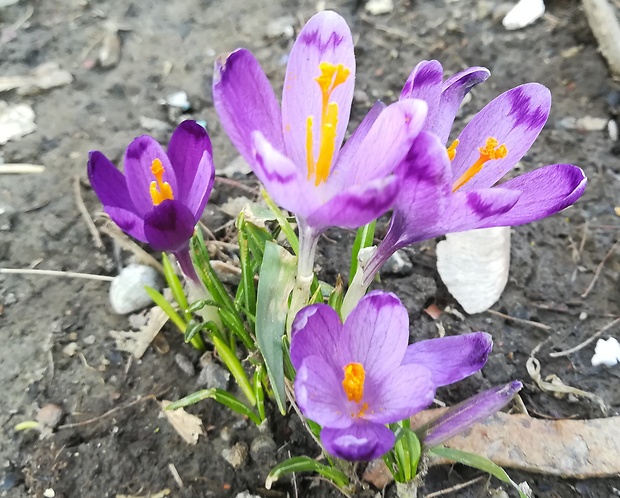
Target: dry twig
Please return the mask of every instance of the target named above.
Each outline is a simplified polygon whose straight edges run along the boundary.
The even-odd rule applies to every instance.
[[[427,494],[425,498],[434,498],[455,492],[470,486],[486,479],[488,479],[488,476],[483,475],[469,481],[459,484],[453,486],[439,491]]]
[[[596,270],[592,280],[584,292],[581,296],[583,298],[587,297],[593,288],[601,273],[603,268],[607,261],[615,251],[620,243],[620,238],[613,245],[607,253],[599,264]]]
[[[80,184],[80,180],[77,174],[74,178],[73,186],[75,198],[78,209],[87,226],[90,233],[97,248],[103,248],[104,246],[98,231],[86,207],[81,194]]]
[[[543,330],[548,331],[553,330],[550,326],[537,322],[524,319],[517,318],[494,310],[489,309],[487,312],[494,315],[505,319],[532,326]]]
[[[89,274],[69,271],[48,270],[30,269],[18,269],[0,268],[0,273],[9,274],[22,274],[29,275],[52,276],[58,276],[72,278],[77,278],[101,281],[112,281],[114,277],[102,275]]]
[[[553,358],[567,356],[582,349],[591,343],[617,324],[620,323],[620,316],[613,321],[598,331],[585,341],[570,349],[558,352],[550,353],[549,356]]]
[[[164,272],[162,264],[137,244],[130,239],[113,224],[111,222],[98,228],[99,230],[105,234],[113,238],[122,248],[131,252],[138,257],[139,260],[145,264],[153,267],[163,274]]]

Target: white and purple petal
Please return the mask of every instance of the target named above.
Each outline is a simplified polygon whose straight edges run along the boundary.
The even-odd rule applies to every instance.
[[[338,122],[336,130],[335,150],[339,151],[348,124],[354,88],[355,74],[355,61],[352,36],[346,21],[339,15],[331,11],[323,11],[312,17],[304,26],[294,44],[289,57],[283,89],[282,106],[282,128],[287,155],[298,167],[307,165],[306,143],[307,118],[313,116],[314,157],[318,158],[321,127],[321,118],[323,114],[323,99],[321,89],[315,78],[322,74],[319,65],[324,62],[336,65],[342,64],[350,73],[346,81],[335,88],[329,100],[338,104]]]
[[[428,122],[434,120],[439,110],[442,89],[443,69],[441,63],[436,60],[425,61],[425,60],[418,63],[413,70],[407,80],[400,94],[399,100],[415,98],[423,100],[427,103],[428,109],[427,123],[424,128],[429,130]]]
[[[420,341],[409,345],[403,360],[404,365],[411,364],[420,365],[430,370],[433,384],[438,387],[454,383],[480,370],[484,365],[492,348],[492,338],[489,333],[476,332],[457,336],[452,336]]]
[[[507,212],[486,218],[482,223],[480,228],[484,228],[496,226],[514,226],[532,222],[553,214],[571,205],[581,197],[587,185],[587,179],[583,171],[578,167],[567,164],[557,164],[540,168],[519,176],[500,185],[500,189],[519,192],[520,196],[516,204]]]
[[[125,153],[124,163],[127,188],[137,212],[140,216],[145,216],[154,206],[150,191],[150,185],[156,179],[151,169],[155,160],[159,160],[164,168],[163,181],[169,184],[174,195],[178,195],[177,189],[176,176],[166,153],[155,139],[147,135],[142,135],[133,140],[129,145]]]
[[[406,351],[409,335],[409,319],[407,311],[395,294],[378,291],[373,291],[362,298],[346,319],[340,339],[339,351],[341,351],[343,364],[354,363],[361,363],[365,370],[367,379],[378,384],[400,365]]]
[[[336,369],[341,368],[337,347],[340,335],[343,327],[337,312],[330,306],[323,304],[316,304],[306,307],[298,312],[292,325],[290,353],[290,359],[296,370],[300,369],[304,358],[311,356],[319,356]]]
[[[484,147],[488,137],[496,138],[500,145],[505,145],[508,152],[504,158],[488,161],[480,171],[459,190],[466,191],[491,187],[507,173],[526,154],[544,126],[549,114],[551,103],[551,95],[547,88],[537,83],[528,83],[509,90],[496,98],[484,107],[466,126],[459,137],[460,143],[456,151],[456,155],[452,162],[453,174],[453,181],[457,181],[480,157],[478,147]]]
[[[89,180],[93,189],[103,205],[105,211],[120,228],[133,237],[141,241],[146,242],[143,219],[137,213],[127,187],[126,180],[123,174],[109,161],[105,155],[98,151],[90,151],[87,169]]]
[[[425,365],[411,364],[403,364],[392,371],[380,381],[374,383],[370,377],[365,389],[363,401],[369,406],[362,417],[366,420],[382,424],[394,423],[403,420],[428,407],[433,401],[435,394],[436,387],[433,381],[431,372]]]
[[[487,68],[480,67],[471,67],[454,75],[445,81],[442,86],[438,112],[430,114],[424,129],[437,135],[442,143],[446,145],[453,123],[464,98],[474,86],[485,81],[491,75]]]
[[[252,151],[252,133],[259,130],[278,152],[284,153],[284,144],[282,135],[281,112],[279,104],[269,81],[256,59],[248,50],[238,49],[227,56],[218,59],[215,64],[213,87],[213,95],[214,105],[224,129],[237,149],[250,165],[254,165],[254,157]]]
[[[522,387],[521,382],[514,381],[508,384],[487,390],[448,409],[440,416],[415,432],[419,434],[424,447],[433,447],[438,445],[469,428],[476,423],[481,421],[503,408]]]
[[[347,428],[354,422],[355,409],[351,407],[352,403],[348,399],[342,385],[344,377],[344,371],[337,369],[320,356],[310,356],[303,359],[301,366],[297,371],[294,387],[298,405],[304,416],[325,427],[338,428]]]
[[[347,163],[338,160],[327,182],[332,192],[339,192],[343,189],[355,185],[362,185],[370,181],[385,177],[393,172],[406,155],[423,126],[427,110],[426,104],[423,100],[407,99],[393,104],[384,109],[374,122],[353,154],[346,157]]]
[[[195,225],[195,221],[194,214],[183,204],[179,201],[173,200],[166,200],[151,209],[144,217],[144,229],[146,241],[155,251],[169,251],[173,252],[178,251],[186,247],[189,240],[192,237]]]
[[[335,226],[343,228],[355,229],[376,219],[391,209],[399,189],[396,175],[371,181],[363,185],[357,185],[348,188],[341,193],[335,195],[305,217],[306,223],[316,231],[322,231],[329,227]]]
[[[195,216],[197,222],[200,218],[214,184],[215,169],[212,158],[213,153],[211,142],[206,130],[195,121],[188,120],[180,123],[172,135],[169,144],[167,154],[175,174],[178,189],[174,193],[175,199],[181,201]]]
[[[393,446],[395,441],[395,437],[391,430],[383,425],[369,422],[358,422],[346,428],[324,428],[320,433],[321,441],[327,452],[334,456],[350,461],[369,461],[380,457],[389,451]]]
[[[254,132],[252,137],[254,146],[253,156],[254,160],[254,172],[265,188],[277,204],[303,218],[307,216],[321,204],[319,194],[320,190],[316,188],[307,180],[306,173],[301,171],[289,158],[281,153],[259,132]]]

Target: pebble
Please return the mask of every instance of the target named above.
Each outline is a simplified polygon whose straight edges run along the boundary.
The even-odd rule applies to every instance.
[[[607,128],[608,124],[607,118],[601,118],[586,116],[581,118],[567,117],[562,119],[557,123],[560,127],[571,130],[588,131],[601,131]]]
[[[235,498],[260,498],[260,496],[251,494],[250,492],[246,490],[237,494]]]
[[[90,335],[83,339],[84,344],[89,345],[93,345],[96,341],[96,339],[95,335]]]
[[[384,275],[399,277],[403,277],[411,275],[413,272],[413,265],[405,252],[401,250],[398,250],[388,259],[381,269],[381,273]]]
[[[184,355],[180,353],[177,353],[174,358],[175,362],[180,368],[183,372],[189,376],[195,376],[195,368],[192,362]]]
[[[502,23],[505,29],[510,30],[520,29],[532,24],[544,14],[545,10],[545,5],[543,0],[520,0],[506,15],[503,20]]]
[[[77,342],[70,342],[62,350],[64,354],[70,357],[73,357],[77,351],[78,347],[78,346]]]
[[[179,91],[168,95],[165,100],[165,104],[171,107],[179,108],[184,111],[190,110],[191,105],[189,101],[187,93],[184,91]]]
[[[246,443],[242,442],[239,442],[230,448],[226,448],[221,452],[222,456],[233,468],[237,469],[241,467],[246,463],[248,456],[249,451]]]
[[[269,465],[275,464],[275,455],[277,448],[275,441],[269,436],[262,433],[253,440],[250,446],[250,454],[253,460],[258,463]]]
[[[390,13],[394,10],[393,0],[369,0],[365,5],[365,9],[369,14],[374,15],[382,15]]]
[[[53,429],[58,425],[64,415],[64,411],[62,407],[58,405],[49,403],[40,408],[36,416],[36,420],[40,423],[46,427]]]
[[[618,124],[615,119],[610,119],[607,124],[607,128],[608,134],[611,140],[615,142],[618,141],[619,135]]]
[[[201,370],[198,377],[197,385],[208,389],[215,388],[226,389],[230,378],[230,372],[214,360],[212,353],[208,352],[201,357],[200,362]]]
[[[44,490],[43,495],[46,498],[54,498],[56,495],[55,491],[51,488],[48,488]]]
[[[147,285],[157,290],[161,289],[159,276],[156,270],[149,266],[135,264],[131,264],[124,268],[114,279],[111,284],[109,293],[111,306],[114,312],[118,314],[127,314],[136,311],[145,307],[152,303],[151,299],[144,289]]]
[[[266,31],[266,37],[274,39],[281,37],[288,39],[292,39],[295,33],[293,25],[296,21],[293,16],[285,16],[274,19],[267,24]]]
[[[0,231],[7,231],[11,230],[13,221],[16,211],[13,207],[7,204],[0,204]]]

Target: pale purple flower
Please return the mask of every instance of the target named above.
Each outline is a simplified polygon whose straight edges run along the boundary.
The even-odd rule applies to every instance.
[[[129,144],[124,157],[124,174],[120,172],[104,154],[98,151],[89,152],[88,175],[91,185],[101,201],[105,211],[121,229],[139,241],[147,243],[156,251],[168,251],[175,254],[185,274],[192,279],[197,279],[189,254],[189,240],[203,212],[213,186],[215,173],[212,157],[212,146],[206,130],[194,121],[183,121],[172,134],[167,154],[155,139],[146,135],[138,137]]]
[[[283,90],[281,108],[267,78],[254,56],[246,49],[239,49],[216,61],[213,88],[214,105],[226,132],[276,203],[295,214],[300,226],[300,273],[306,275],[312,272],[312,261],[318,235],[329,227],[357,228],[377,218],[392,207],[398,188],[398,183],[393,173],[422,127],[426,113],[426,105],[423,101],[410,99],[385,107],[378,103],[341,150],[349,119],[355,80],[355,61],[352,35],[344,19],[334,12],[324,11],[311,18],[301,31],[289,56]]]
[[[522,387],[522,382],[514,381],[504,385],[492,388],[467,399],[455,406],[448,408],[443,414],[416,430],[424,446],[431,447],[439,445],[502,409]]]
[[[336,311],[324,304],[315,304],[302,309],[297,315],[293,325],[291,348],[291,361],[296,370],[295,391],[299,407],[304,415],[322,426],[321,441],[330,454],[348,460],[368,460],[379,457],[391,449],[394,443],[394,435],[385,425],[403,420],[428,406],[432,401],[437,387],[455,382],[479,370],[485,363],[492,344],[491,337],[483,332],[419,342],[408,347],[409,329],[408,313],[394,294],[375,291],[362,298],[343,325]]]
[[[442,67],[437,61],[424,61],[414,69],[401,95],[401,100],[413,97],[425,99],[429,110],[424,130],[418,137],[398,170],[402,178],[402,186],[397,199],[388,233],[366,268],[363,283],[368,286],[379,268],[396,250],[412,243],[451,233],[498,226],[514,226],[534,221],[555,213],[573,204],[583,194],[587,180],[581,168],[568,164],[557,164],[536,169],[503,183],[497,184],[525,155],[539,134],[548,118],[551,102],[550,90],[537,83],[524,84],[506,92],[494,99],[476,114],[446,151],[446,141],[462,98],[473,85],[486,79],[489,72],[482,68],[471,68],[454,76],[442,84]]]

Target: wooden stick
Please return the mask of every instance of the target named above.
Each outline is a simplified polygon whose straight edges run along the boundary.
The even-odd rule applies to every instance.
[[[30,269],[18,269],[0,268],[0,273],[9,274],[22,274],[29,275],[52,276],[58,276],[72,278],[78,278],[102,281],[111,281],[115,278],[110,276],[81,273],[69,271],[48,270]]]

